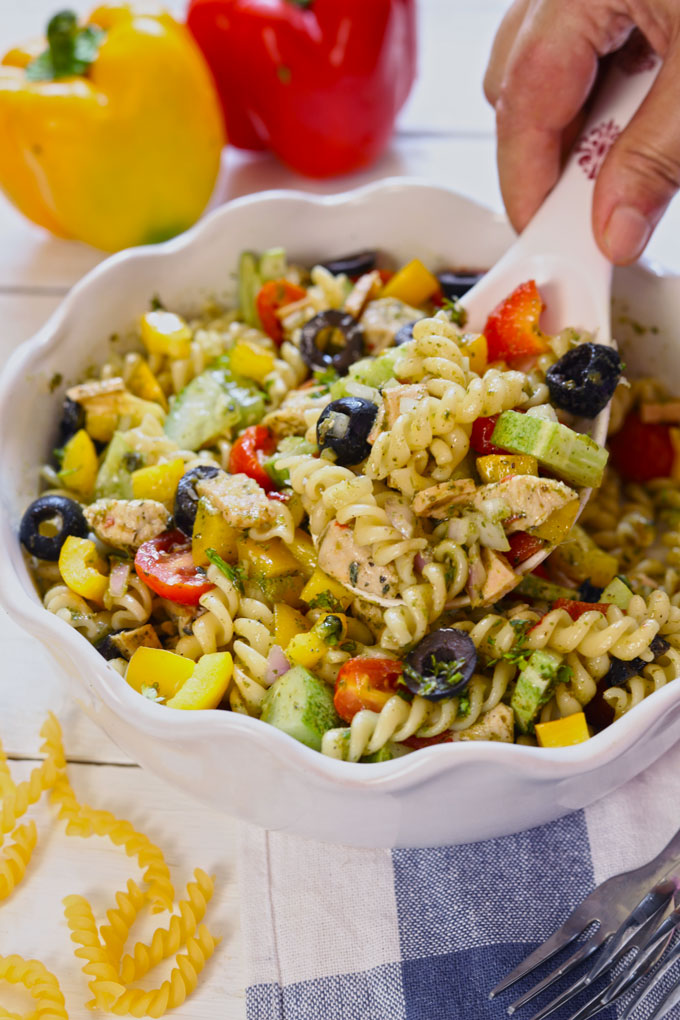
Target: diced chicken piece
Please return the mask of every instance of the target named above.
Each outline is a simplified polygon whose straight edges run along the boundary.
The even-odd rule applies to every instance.
[[[392,429],[399,416],[412,410],[417,406],[418,402],[424,399],[427,395],[427,389],[423,383],[398,385],[386,388],[383,392],[383,403],[385,410],[385,424],[387,429]]]
[[[171,619],[165,623],[160,625],[161,629],[169,628],[168,632],[168,636],[174,637],[173,631],[177,633],[181,636],[188,636],[192,634],[193,624],[199,615],[204,615],[204,611],[197,606],[187,606],[172,602],[169,600],[161,600],[167,614]]]
[[[112,547],[122,549],[127,548],[136,549],[144,543],[158,536],[168,529],[171,519],[171,515],[163,504],[154,500],[129,500],[101,499],[84,508],[84,514],[88,523],[99,539]]]
[[[199,480],[196,485],[196,490],[199,496],[206,497],[215,508],[219,511],[230,526],[240,530],[244,530],[252,527],[265,526],[275,520],[277,513],[276,504],[268,499],[265,492],[256,481],[242,473],[231,475],[221,472],[214,477]]]
[[[512,709],[507,705],[500,703],[488,712],[480,716],[479,720],[467,729],[456,733],[453,741],[485,740],[514,743],[514,715]]]
[[[385,409],[384,404],[380,404],[372,427],[367,437],[367,442],[372,446],[375,442],[380,434],[385,429]]]
[[[287,436],[304,434],[307,429],[305,415],[307,411],[321,409],[330,399],[326,391],[317,387],[304,387],[290,392],[278,408],[269,412],[262,420],[262,424],[271,429],[274,434],[280,438]]]
[[[85,382],[70,388],[66,393],[66,397],[77,403],[84,403],[94,398],[105,395],[125,392],[125,385],[122,377],[114,377],[106,380],[93,380]]]
[[[551,514],[577,498],[575,491],[561,481],[527,475],[517,475],[479,488],[474,496],[474,505],[482,513],[487,513],[487,508],[496,500],[500,500],[506,506],[508,511],[504,525],[506,533],[510,534],[517,531],[525,531],[543,524]]]
[[[137,649],[143,646],[157,648],[161,648],[162,646],[155,629],[150,623],[134,629],[125,630],[110,634],[107,639],[107,644],[118,651],[121,657],[129,660]]]
[[[413,501],[413,510],[416,515],[438,519],[446,519],[448,509],[456,505],[472,503],[475,495],[476,487],[473,479],[457,479],[435,485],[418,492]]]
[[[482,589],[486,579],[486,571],[479,552],[479,548],[475,546],[475,549],[470,551],[469,558],[469,570],[467,584],[466,586],[469,599],[471,605],[475,606],[480,604],[482,600]]]
[[[379,298],[368,303],[360,320],[368,353],[375,355],[381,352],[392,344],[397,333],[402,326],[423,318],[423,313],[395,298]]]
[[[645,423],[651,424],[666,423],[675,425],[680,424],[680,401],[674,400],[656,403],[643,403],[640,407],[640,418]]]
[[[505,556],[495,550],[483,547],[481,551],[482,564],[486,572],[486,577],[482,586],[480,605],[487,605],[499,600],[515,588],[520,579],[516,574]]]
[[[386,513],[389,522],[406,540],[413,536],[415,530],[416,522],[414,511],[405,498],[396,493],[390,493],[381,504]]]
[[[374,270],[361,276],[357,281],[344,304],[344,310],[356,318],[360,317],[368,301],[373,298],[376,298],[382,286],[382,279],[378,270]]]
[[[386,607],[398,604],[399,577],[396,570],[392,565],[378,566],[372,558],[370,545],[361,547],[357,545],[351,528],[332,521],[321,538],[318,554],[318,566],[350,590],[367,601]]]

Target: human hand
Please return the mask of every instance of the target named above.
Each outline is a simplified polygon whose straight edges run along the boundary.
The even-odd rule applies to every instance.
[[[625,264],[639,257],[680,183],[680,3],[676,0],[527,0],[516,0],[506,15],[497,33],[484,83],[486,97],[496,110],[498,144],[497,153],[501,190],[510,220],[517,230],[522,230],[558,179],[563,155],[577,136],[583,117],[583,109],[595,82],[600,58],[619,49],[637,27],[663,60],[662,68],[642,106],[611,148],[598,174],[593,201],[593,229],[600,248],[614,263]]]

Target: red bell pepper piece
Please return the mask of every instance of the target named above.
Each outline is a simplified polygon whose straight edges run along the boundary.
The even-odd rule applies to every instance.
[[[643,483],[655,478],[669,477],[672,472],[675,456],[669,424],[644,424],[638,414],[629,412],[621,429],[608,441],[611,463],[626,481],[637,483]]]
[[[509,361],[525,358],[543,353],[547,348],[547,342],[539,327],[540,316],[543,309],[543,303],[534,279],[519,285],[504,301],[502,301],[488,317],[484,332],[488,346],[488,361],[504,360]]]
[[[283,340],[283,328],[276,314],[278,310],[305,297],[307,293],[305,289],[284,279],[266,282],[256,296],[256,308],[264,332],[279,346]]]
[[[415,78],[416,59],[415,0],[191,0],[187,21],[211,68],[223,103],[229,141],[241,149],[269,149],[296,171],[317,179],[351,172],[374,163],[389,143],[397,114],[405,102]]]
[[[245,474],[256,481],[266,492],[276,489],[276,484],[263,466],[263,457],[271,455],[276,448],[276,440],[267,426],[257,425],[246,428],[242,434],[233,445],[229,457],[229,471],[233,474]]]
[[[578,620],[584,613],[592,611],[597,611],[606,616],[610,604],[604,603],[593,603],[583,602],[566,598],[559,598],[553,604],[553,609],[564,609],[574,621]]]
[[[545,545],[544,541],[526,532],[517,532],[508,537],[510,548],[505,554],[512,566],[516,566],[527,560],[536,553],[543,549]]]

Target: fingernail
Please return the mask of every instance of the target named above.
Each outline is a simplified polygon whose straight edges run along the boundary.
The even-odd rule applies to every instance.
[[[651,225],[638,209],[630,206],[620,205],[613,210],[604,232],[604,243],[610,260],[616,264],[632,262],[640,256],[648,241],[652,231]]]

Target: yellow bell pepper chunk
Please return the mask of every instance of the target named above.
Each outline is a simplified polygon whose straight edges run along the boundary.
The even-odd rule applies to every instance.
[[[230,356],[230,363],[232,371],[235,375],[251,379],[261,384],[275,367],[275,355],[258,344],[247,341],[239,341],[234,347]]]
[[[179,359],[189,357],[192,333],[184,319],[175,313],[164,311],[151,311],[142,316],[140,322],[141,338],[149,353]]]
[[[135,364],[127,379],[127,386],[130,392],[144,400],[159,403],[167,413],[168,407],[168,400],[158,380],[151,370],[148,364],[144,359],[140,359]]]
[[[192,660],[171,651],[141,645],[133,654],[128,665],[125,679],[128,684],[140,694],[143,687],[156,688],[158,695],[166,700],[173,698],[193,674],[195,665]]]
[[[192,539],[192,554],[194,562],[197,566],[207,567],[210,563],[207,553],[209,549],[215,551],[226,563],[235,564],[238,560],[237,539],[239,532],[227,523],[222,514],[215,509],[206,497],[201,497],[198,502],[196,517],[194,523]]]
[[[211,196],[219,169],[224,133],[218,97],[207,65],[186,27],[148,4],[115,3],[98,8],[89,20],[105,30],[88,66],[73,61],[73,72],[55,80],[28,80],[27,66],[46,45],[16,47],[4,57],[0,71],[0,188],[28,218],[60,236],[75,238],[109,251],[160,241],[183,231],[197,220]],[[61,14],[59,22],[52,24],[52,43],[63,59],[83,55],[76,50],[82,28]]]
[[[531,534],[548,542],[557,545],[567,536],[575,521],[579,510],[579,499],[574,499],[552,513],[544,523],[535,528],[530,529]]]
[[[227,691],[233,672],[233,662],[231,654],[227,652],[205,654],[198,660],[191,675],[181,686],[175,695],[167,701],[167,707],[186,710],[214,709],[219,705]]]
[[[86,599],[103,605],[104,596],[108,588],[109,579],[106,573],[107,565],[99,555],[94,542],[88,539],[80,538],[70,535],[66,540],[60,552],[58,564],[61,575],[65,583],[72,591]]]
[[[284,603],[274,605],[274,643],[284,650],[297,635],[306,633],[309,627],[305,617],[297,610]]]
[[[611,581],[618,571],[618,561],[616,557],[602,550],[580,525],[575,524],[564,541],[552,552],[550,562],[559,573],[564,574],[571,580],[579,583],[589,579],[595,585],[604,587]]]
[[[132,472],[131,479],[133,498],[155,500],[163,503],[170,508],[173,506],[178,485],[185,471],[184,461],[180,458],[176,458],[168,462],[140,468]]]
[[[239,559],[248,563],[250,567],[250,574],[260,578],[270,578],[299,573],[300,563],[280,539],[274,538],[261,543],[249,538],[238,542],[238,549]]]
[[[419,259],[414,259],[397,272],[387,283],[381,292],[381,296],[395,298],[407,304],[417,307],[421,305],[436,293],[439,289],[439,281],[426,267]]]
[[[327,595],[327,601],[335,600],[344,610],[351,604],[353,596],[340,583],[317,567],[301,593],[301,599],[309,605],[318,600],[320,605]]]
[[[102,442],[110,441],[115,431],[122,427],[126,429],[138,426],[148,414],[163,424],[165,417],[165,413],[162,407],[156,402],[144,400],[122,389],[120,392],[106,393],[87,401],[85,406],[86,418],[86,430],[93,439]]]
[[[290,550],[297,560],[302,573],[306,578],[312,575],[317,565],[317,551],[311,538],[303,529],[296,529],[293,542],[290,545]]]
[[[334,647],[342,642],[346,636],[347,630],[347,618],[342,614],[325,613],[321,615],[309,632],[295,635],[285,649],[287,658],[293,663],[311,669],[321,661],[330,647]]]
[[[59,476],[61,483],[81,499],[86,501],[92,498],[98,469],[98,458],[96,449],[92,440],[86,430],[81,429],[67,442],[63,450],[63,454]]]
[[[536,724],[535,730],[539,746],[544,747],[563,747],[570,746],[587,741],[590,737],[585,714],[581,712],[550,722]]]
[[[536,457],[529,455],[497,454],[478,457],[476,461],[476,467],[481,479],[485,483],[495,483],[510,475],[538,475],[538,463]]]
[[[488,360],[488,343],[486,337],[482,334],[464,334],[459,342],[459,346],[464,354],[469,358],[470,369],[480,375],[486,371]]]

